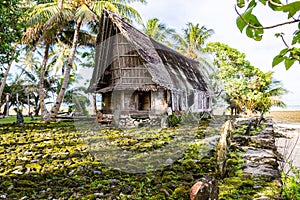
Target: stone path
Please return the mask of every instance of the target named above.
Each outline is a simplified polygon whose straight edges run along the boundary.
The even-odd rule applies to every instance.
[[[287,137],[284,137],[276,138],[276,144],[278,152],[282,154],[284,158],[285,159],[289,160],[293,165],[299,168],[300,168],[300,124],[276,124],[275,126],[275,130],[280,134],[281,134]],[[280,166],[286,173],[289,169],[289,165],[285,163],[281,163]]]

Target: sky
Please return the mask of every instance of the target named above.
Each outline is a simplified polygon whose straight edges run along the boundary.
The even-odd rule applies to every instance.
[[[237,13],[235,12],[234,7],[236,0],[188,0],[184,1],[180,0],[148,0],[147,5],[136,3],[132,4],[136,10],[138,10],[144,21],[156,17],[170,28],[174,28],[179,34],[188,22],[197,23],[204,26],[209,29],[213,29],[215,33],[212,36],[208,41],[211,42],[221,42],[239,50],[241,52],[246,54],[246,59],[254,66],[259,68],[263,71],[274,71],[274,78],[283,82],[283,86],[290,92],[282,98],[287,105],[300,105],[300,82],[299,78],[300,72],[300,67],[298,63],[296,63],[287,71],[282,63],[272,69],[272,59],[285,47],[282,41],[274,36],[276,32],[284,32],[286,36],[287,41],[290,42],[291,34],[296,30],[296,25],[280,27],[280,28],[270,30],[266,30],[262,40],[258,42],[247,37],[245,33],[241,33],[237,27],[236,24]],[[287,19],[286,15],[280,14],[276,14],[268,9],[259,9],[255,14],[264,26],[274,25],[280,22],[285,22]]]

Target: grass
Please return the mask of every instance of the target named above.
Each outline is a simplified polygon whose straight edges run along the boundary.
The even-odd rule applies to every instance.
[[[16,116],[8,116],[10,117],[1,118],[0,120],[0,124],[15,123],[16,121]],[[29,117],[24,117],[24,122],[27,123],[33,122],[31,118]],[[39,117],[35,117],[35,121],[34,119],[35,123],[37,119],[38,121],[39,119]]]

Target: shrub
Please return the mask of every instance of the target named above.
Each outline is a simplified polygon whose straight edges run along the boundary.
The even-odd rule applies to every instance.
[[[168,123],[169,127],[178,127],[180,124],[182,120],[182,119],[181,115],[178,115],[173,112],[172,115],[168,116]]]

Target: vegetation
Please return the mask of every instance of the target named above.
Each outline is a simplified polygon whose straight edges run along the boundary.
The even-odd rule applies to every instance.
[[[92,47],[95,40],[95,33],[94,35],[83,29],[82,27],[88,27],[91,33],[93,33],[99,16],[104,7],[113,11],[130,20],[134,19],[141,23],[141,18],[136,10],[128,5],[128,3],[135,2],[145,3],[145,0],[125,1],[91,1],[87,4],[83,2],[73,1],[66,1],[61,0],[57,1],[41,1],[36,3],[35,1],[28,1],[26,5],[26,15],[23,15],[23,20],[27,21],[28,27],[23,35],[23,44],[28,47],[27,52],[35,55],[40,49],[44,50],[42,57],[43,59],[41,66],[39,81],[39,96],[42,119],[46,120],[57,115],[66,92],[70,78],[74,72],[74,60],[79,53],[79,46]],[[56,96],[56,100],[51,110],[50,114],[45,106],[45,99],[48,95],[44,83],[45,74],[52,70],[51,67],[58,67],[62,68],[63,74],[63,80],[59,91]],[[63,62],[59,59],[54,61],[50,59],[51,55],[59,49],[60,55],[58,58],[69,58]],[[6,80],[1,81],[5,84]]]
[[[292,175],[288,175],[283,172],[282,174],[283,188],[282,193],[282,197],[287,200],[290,199],[300,199],[300,170],[296,167],[295,167],[291,164],[289,165],[291,169]]]
[[[34,115],[41,113],[41,118],[25,117],[25,125],[15,124],[15,117],[8,117],[0,120],[0,198],[15,199],[43,199],[47,198],[64,199],[90,199],[116,197],[123,199],[189,199],[189,190],[194,182],[205,176],[212,176],[219,180],[220,188],[220,199],[249,199],[255,196],[254,182],[241,175],[242,166],[241,151],[233,152],[229,155],[228,172],[224,180],[216,174],[215,149],[204,137],[214,139],[219,132],[211,118],[197,123],[185,123],[186,126],[179,126],[183,120],[190,121],[190,116],[172,115],[167,119],[171,128],[144,128],[128,130],[101,128],[96,123],[75,121],[49,122],[50,118],[58,114],[61,104],[65,103],[81,114],[89,115],[86,107],[91,103],[83,94],[85,88],[76,86],[75,82],[80,78],[75,74],[78,64],[86,63],[90,65],[95,43],[99,15],[104,8],[114,11],[129,21],[134,20],[141,23],[140,14],[128,4],[134,2],[146,3],[146,0],[122,0],[70,1],[57,0],[26,1],[12,0],[3,2],[0,6],[1,19],[0,28],[0,60],[1,70],[0,107],[6,103],[9,107],[33,106]],[[247,113],[260,112],[263,116],[273,105],[284,106],[280,98],[285,91],[280,82],[274,80],[271,72],[264,73],[245,59],[245,55],[227,45],[219,43],[205,43],[214,31],[198,24],[188,23],[182,34],[168,28],[157,19],[153,18],[147,21],[143,28],[144,33],[172,47],[190,58],[202,61],[207,68],[202,71],[207,80],[212,79],[210,71],[214,71],[214,65],[218,67],[215,79],[222,81],[228,102],[235,101],[239,110]],[[245,29],[249,37],[260,40],[263,33],[263,28],[253,26],[261,26],[252,11],[258,4],[253,1],[248,1],[246,13],[240,15],[237,23],[241,31]],[[287,46],[273,61],[273,67],[284,60],[287,69],[299,59],[299,49]],[[298,177],[283,177],[284,189],[283,195],[286,199],[299,197]],[[259,1],[277,11],[287,12],[291,18],[298,10],[299,3],[284,5],[277,0],[273,2]],[[13,61],[18,61],[18,75],[9,77],[10,68]],[[214,64],[208,63],[201,55],[204,51],[211,53],[215,57]],[[277,190],[277,185],[263,182],[262,185],[269,189],[273,187]],[[46,103],[54,103],[50,113],[46,107]],[[241,133],[245,131],[246,127],[238,127],[235,132]],[[292,45],[299,43],[296,31]],[[240,7],[245,7],[244,1],[237,0]],[[5,94],[10,94],[8,103]],[[213,127],[208,127],[209,122],[213,122]],[[283,38],[282,33],[276,36]]]
[[[147,21],[143,27],[142,31],[149,36],[157,41],[164,43],[170,46],[171,44],[170,40],[173,36],[175,34],[175,30],[174,29],[166,28],[168,27],[164,24],[159,22],[159,19],[155,18],[147,20]]]
[[[19,54],[19,49],[17,49],[17,45],[20,43],[22,34],[27,24],[23,21],[25,16],[24,9],[20,0],[13,0],[11,1],[3,1],[0,6],[0,12],[1,16],[0,23],[0,75],[1,79],[0,92],[0,102],[6,82],[8,76],[12,65],[13,61],[16,60]]]
[[[0,49],[0,67],[1,65],[0,71],[4,71],[4,70],[3,66],[9,63],[10,63],[17,58],[18,52],[17,50],[16,52],[16,44],[20,43],[22,34],[25,28],[24,24],[24,7],[22,7],[22,4],[20,0],[11,0],[9,1],[5,1],[1,2],[0,9],[1,16],[2,16],[0,20],[0,36],[1,40]]]
[[[268,111],[273,106],[284,106],[284,103],[280,100],[280,96],[284,94],[286,91],[282,86],[280,82],[273,80],[272,72],[263,73],[260,69],[251,65],[250,62],[245,59],[245,54],[241,53],[237,50],[221,43],[216,42],[214,43],[208,43],[205,50],[209,52],[214,56],[214,63],[218,68],[218,72],[215,76],[215,78],[221,80],[227,96],[225,98],[229,105],[234,102],[239,112],[243,111],[247,113],[259,112],[263,114]]]
[[[57,122],[45,123],[33,122],[22,125],[2,124],[0,128],[0,157],[3,162],[0,163],[0,195],[8,199],[18,199],[26,197],[30,199],[43,199],[51,197],[58,199],[103,199],[110,198],[133,199],[188,199],[190,189],[194,183],[206,176],[214,177],[219,183],[219,199],[253,199],[260,195],[278,197],[280,188],[276,182],[244,176],[242,172],[243,161],[242,156],[243,151],[234,145],[230,149],[227,164],[227,170],[224,180],[216,173],[216,147],[210,139],[214,138],[219,134],[220,128],[208,126],[210,122],[216,125],[225,119],[218,119],[217,121],[211,120],[201,121],[198,126],[174,128],[143,128],[127,130],[122,130],[102,128],[93,122]],[[297,186],[295,181],[290,179],[284,179],[287,195],[294,195]],[[247,125],[238,125],[233,134],[237,136],[244,135],[247,131]],[[265,126],[258,126],[256,131],[261,131]]]
[[[181,129],[151,129],[147,128],[127,131],[102,129],[92,122],[83,123],[79,122],[37,123],[27,123],[22,126],[4,125],[0,126],[0,156],[2,161],[0,165],[0,195],[10,199],[28,198],[33,199],[55,198],[70,199],[103,199],[114,197],[125,199],[188,199],[189,191],[195,180],[206,175],[214,174],[214,150],[208,147],[202,138],[204,133],[208,136],[213,136],[219,132],[212,129],[206,129],[208,123],[203,123],[200,127]],[[175,153],[174,148],[170,149],[170,145],[177,145],[179,152]],[[169,148],[169,155],[165,152]],[[190,138],[187,138],[187,130]],[[96,149],[100,145],[102,149]],[[158,166],[158,161],[162,162]],[[126,155],[130,156],[129,160]]]
[[[238,17],[236,22],[239,29],[242,33],[245,29],[245,32],[248,37],[258,41],[262,39],[265,29],[274,29],[280,26],[288,26],[292,24],[299,24],[300,21],[299,19],[300,3],[299,1],[291,1],[293,2],[277,0],[272,1],[262,0],[257,1],[251,0],[237,0],[237,7],[246,9],[241,14],[236,7],[236,11],[239,17]],[[275,56],[272,63],[273,67],[277,65],[283,61],[287,70],[296,62],[300,63],[300,48],[299,50],[300,36],[299,25],[298,26],[292,35],[291,44],[287,44],[284,33],[279,33],[275,34],[276,37],[282,40],[285,47],[277,56]],[[274,16],[278,13],[283,13],[287,15],[287,21],[282,23],[275,21],[273,25],[265,26],[261,24],[258,17],[254,14],[257,7],[262,7],[270,9],[274,12]],[[259,16],[262,18],[265,16]]]
[[[202,50],[206,41],[214,32],[212,29],[208,29],[204,26],[199,27],[201,26],[198,24],[188,23],[187,26],[188,27],[183,30],[183,35],[178,34],[174,36],[175,40],[177,43],[175,47],[179,52],[185,55],[189,58],[194,59],[199,59],[199,54]]]
[[[41,113],[42,120],[47,120],[57,115],[63,101],[71,106],[75,104],[71,97],[79,96],[81,103],[76,103],[77,110],[87,110],[83,108],[90,103],[82,94],[83,88],[74,88],[73,84],[77,66],[86,63],[92,63],[90,54],[94,52],[93,44],[96,38],[98,18],[104,7],[116,12],[126,19],[141,22],[141,18],[136,10],[128,4],[132,2],[146,3],[144,0],[126,1],[119,3],[119,1],[90,1],[86,4],[78,1],[40,1],[36,3],[28,0],[23,6],[19,5],[19,14],[23,21],[26,21],[28,26],[23,34],[22,41],[24,49],[22,53],[22,61],[18,63],[21,69],[21,75],[6,86],[6,93],[13,90],[10,100],[16,99],[16,94],[20,96],[20,105],[34,106],[35,114]],[[219,69],[217,77],[223,82],[227,96],[227,100],[233,99],[237,102],[240,111],[245,107],[248,111],[266,113],[272,105],[284,106],[279,97],[284,94],[284,90],[278,81],[274,81],[271,72],[264,73],[245,60],[245,56],[232,48],[220,43],[210,44],[205,48],[207,39],[211,37],[214,31],[198,24],[188,23],[182,33],[177,33],[155,18],[147,21],[143,28],[144,32],[155,39],[172,47],[188,57],[202,62],[205,67],[202,71],[206,82],[212,79],[212,73],[216,71],[215,66],[207,61],[201,54],[206,50],[215,55],[225,54],[232,59],[226,60],[221,56],[215,56],[215,63]],[[214,82],[209,87],[218,93],[223,90],[217,86],[219,82]],[[46,107],[46,102],[53,104],[50,114]],[[1,106],[6,102],[6,95],[1,95]],[[24,87],[19,85],[31,86],[24,91]],[[5,87],[6,79],[1,79]],[[19,28],[19,37],[23,29]],[[9,106],[17,105],[13,101]],[[249,87],[249,81],[254,83]]]

